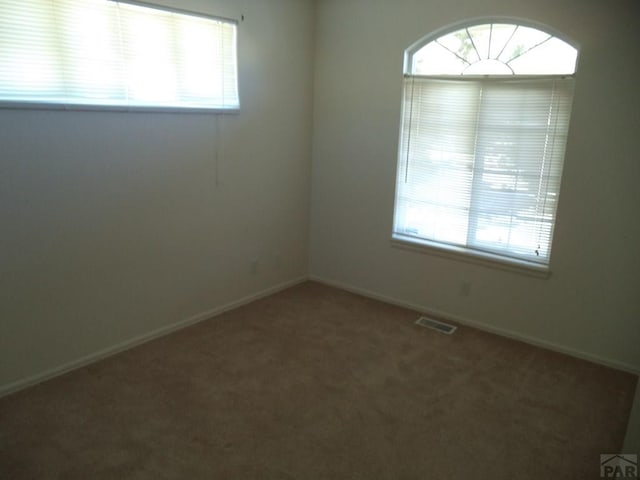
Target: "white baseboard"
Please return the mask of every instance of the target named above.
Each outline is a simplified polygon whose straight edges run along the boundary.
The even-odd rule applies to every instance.
[[[640,369],[636,366],[602,357],[544,340],[510,330],[491,326],[477,321],[431,308],[390,297],[337,281],[313,275],[309,275],[309,280],[324,284],[380,301],[416,311],[421,313],[475,328],[490,333],[520,341],[538,347],[564,354],[587,361],[630,373],[640,376]]]
[[[317,276],[301,277],[276,285],[221,306],[210,309],[173,324],[165,326],[142,335],[132,338],[64,364],[14,382],[0,386],[0,398],[28,387],[58,376],[150,341],[154,339],[214,317],[226,312],[309,280],[324,284],[367,297],[468,326],[550,350],[634,374],[639,375],[640,371],[637,367],[580,351],[508,330],[494,327],[469,319],[383,295],[365,289]]]
[[[28,387],[61,375],[142,344],[157,338],[214,317],[226,312],[286,289],[308,280],[308,277],[304,276],[271,287],[218,307],[202,312],[178,322],[154,330],[144,334],[124,341],[64,364],[14,382],[0,386],[0,398]]]

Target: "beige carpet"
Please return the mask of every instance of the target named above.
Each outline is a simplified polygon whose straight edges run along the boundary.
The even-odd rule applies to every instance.
[[[620,451],[637,377],[464,327],[450,337],[412,324],[418,314],[314,283],[306,283],[145,345],[0,400],[0,479],[279,479],[599,479],[599,454]]]

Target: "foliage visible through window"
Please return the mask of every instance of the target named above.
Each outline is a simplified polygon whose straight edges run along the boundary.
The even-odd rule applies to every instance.
[[[522,25],[504,24],[483,24],[463,28],[437,38],[409,54],[411,63],[410,72],[417,75],[442,75],[475,74],[492,75],[531,74],[535,75],[550,74],[574,74],[578,52],[574,47],[544,31]]]
[[[398,240],[546,270],[549,263],[573,93],[573,78],[577,57],[577,50],[565,42],[543,31],[520,25],[485,24],[466,27],[439,37],[408,51],[407,55],[395,206],[394,238]]]
[[[237,83],[236,38],[237,25],[233,21],[146,6],[105,0],[5,0],[0,12],[0,103],[6,106],[39,105],[121,107],[150,107],[213,109],[237,109],[239,105]]]

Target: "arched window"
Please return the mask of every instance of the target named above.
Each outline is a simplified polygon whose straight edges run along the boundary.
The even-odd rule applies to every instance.
[[[441,36],[424,44],[422,43],[407,52],[410,63],[409,73],[419,75],[466,75],[475,74],[498,75],[542,75],[546,74],[563,75],[576,73],[577,50],[566,42],[542,30],[517,24],[488,23],[462,28]]]
[[[465,26],[436,37],[430,36],[406,50],[403,110],[400,139],[393,238],[398,241],[510,264],[544,272],[548,270],[573,93],[573,86],[578,54],[576,47],[543,30],[520,24],[483,23]]]

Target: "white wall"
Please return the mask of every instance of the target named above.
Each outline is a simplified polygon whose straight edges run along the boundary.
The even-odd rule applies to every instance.
[[[640,3],[634,0],[570,0],[559,2],[555,0],[481,0],[470,2],[435,0],[320,0],[317,15],[312,194],[311,245],[311,276],[383,297],[437,311],[504,332],[627,368],[640,370],[640,246],[640,190],[637,183],[640,178],[640,88]],[[550,279],[540,279],[397,248],[390,246],[404,48],[432,31],[463,20],[489,16],[520,17],[544,24],[563,33],[580,45],[580,63],[556,229]],[[471,296],[460,296],[461,282],[471,282]]]
[[[0,392],[102,350],[264,290],[306,276],[308,252],[314,2],[298,0],[166,0],[167,5],[237,18],[246,15],[239,27],[239,69],[242,112],[218,117],[220,137],[216,138],[216,116],[199,114],[128,113],[0,110]],[[251,273],[251,261],[258,258],[257,273]]]
[[[244,13],[239,32],[242,113],[218,117],[219,139],[214,118],[210,115],[0,110],[0,392],[121,343],[310,274],[316,277],[403,302],[446,313],[623,366],[640,369],[640,302],[637,298],[640,254],[636,239],[640,235],[638,142],[640,95],[637,85],[640,6],[636,0],[503,1],[317,0],[277,0],[157,0],[167,5],[238,18]],[[581,45],[580,67],[550,279],[543,280],[390,247],[403,49],[425,34],[461,19],[507,14],[545,23],[569,35]],[[310,151],[313,155],[310,265],[308,269]],[[473,283],[470,297],[459,296],[461,281]],[[257,274],[250,271],[253,259],[259,259]],[[605,91],[612,81],[618,82],[611,92]]]

